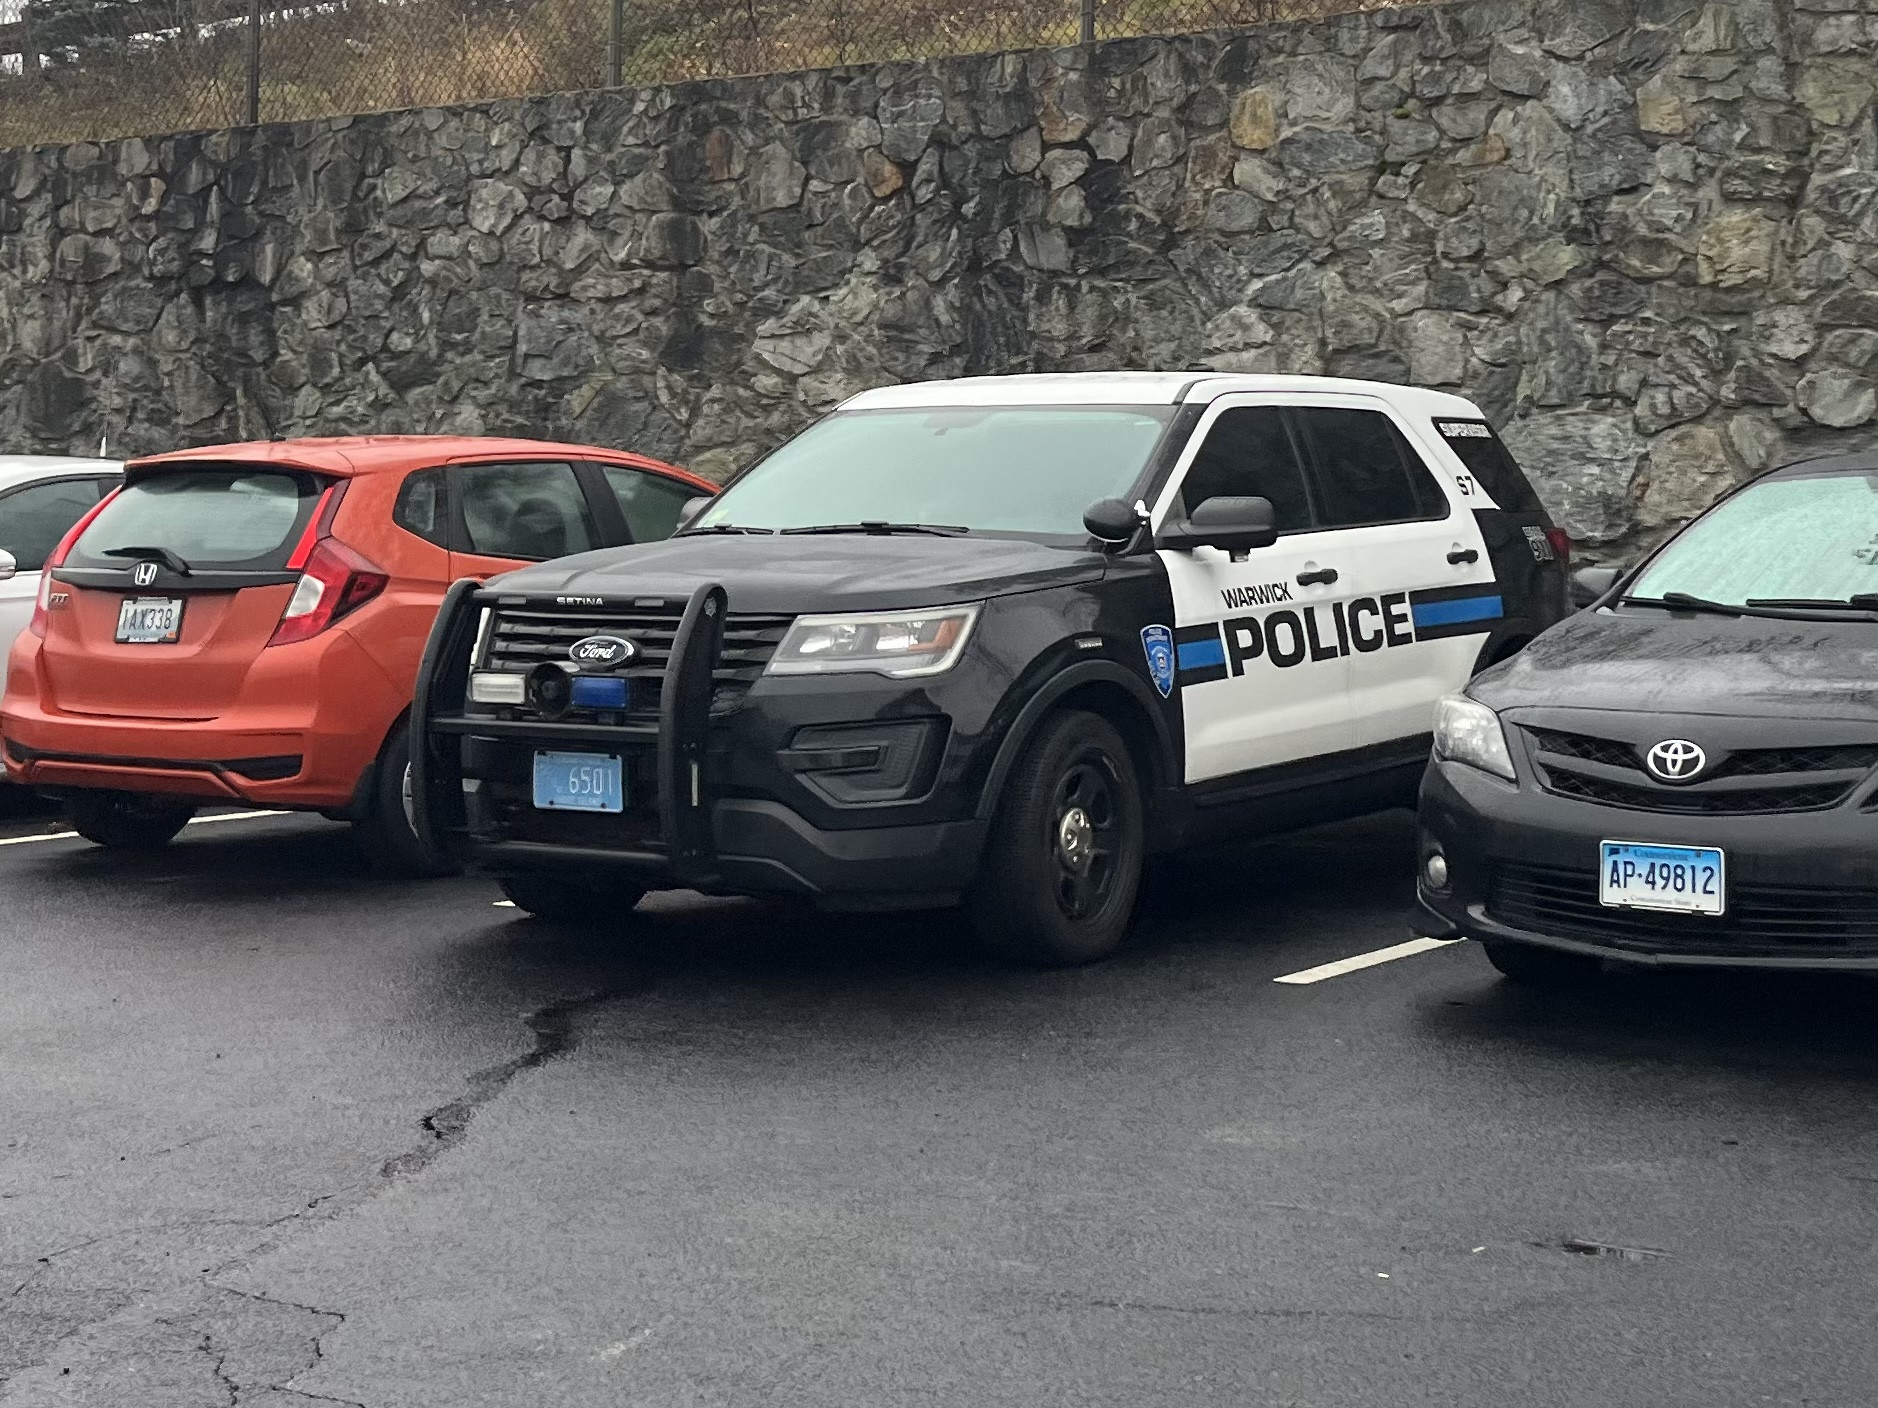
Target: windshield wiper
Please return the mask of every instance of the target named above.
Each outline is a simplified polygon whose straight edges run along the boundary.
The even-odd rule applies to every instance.
[[[784,535],[844,534],[857,533],[872,535],[912,534],[952,537],[967,535],[971,530],[966,526],[913,523],[899,523],[871,520],[847,524],[833,524],[788,528],[781,530]]]
[[[1803,612],[1822,608],[1843,610],[1852,609],[1848,602],[1820,603],[1777,600],[1753,600],[1741,605],[1718,602],[1676,591],[1664,592],[1660,598],[1626,596],[1620,599],[1619,605],[1653,607],[1738,617],[1746,616],[1770,619],[1795,620],[1809,619]],[[1878,600],[1874,600],[1872,610],[1878,610]]]
[[[769,528],[730,524],[718,524],[684,529],[672,536],[676,537],[725,534],[732,535],[773,535],[776,530]]]
[[[103,551],[103,556],[128,558],[143,561],[156,561],[176,575],[186,577],[193,575],[189,564],[178,555],[168,549],[152,546],[127,546]]]
[[[1747,605],[1751,607],[1804,609],[1809,610],[1878,612],[1878,593],[1856,593],[1845,599],[1802,598],[1749,599]]]

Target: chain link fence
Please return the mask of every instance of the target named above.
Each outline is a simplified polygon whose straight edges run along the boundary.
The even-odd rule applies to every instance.
[[[1115,37],[1196,31],[1390,6],[1403,0],[806,0],[171,0],[0,0],[0,148],[302,119],[573,90],[1065,44]]]

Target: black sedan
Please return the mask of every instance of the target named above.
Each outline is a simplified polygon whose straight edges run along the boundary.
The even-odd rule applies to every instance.
[[[1516,658],[1483,674],[1437,709],[1434,756],[1420,791],[1419,917],[1432,937],[1476,937],[1497,969],[1516,980],[1543,982],[1585,977],[1605,965],[1878,970],[1878,469],[1878,453],[1791,465],[1756,479],[1719,502],[1629,572],[1587,568],[1578,581],[1598,594],[1585,611],[1546,632]]]

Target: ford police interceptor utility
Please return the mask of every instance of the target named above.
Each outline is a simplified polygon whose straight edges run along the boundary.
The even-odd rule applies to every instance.
[[[1413,801],[1438,699],[1566,614],[1567,544],[1476,406],[1448,394],[1323,378],[1169,373],[1010,376],[900,386],[861,393],[738,477],[671,541],[566,558],[453,589],[430,638],[418,704],[430,741],[416,768],[417,823],[432,841],[493,873],[516,905],[545,917],[600,918],[626,910],[649,888],[804,895],[841,908],[966,903],[979,934],[1007,956],[1046,964],[1093,961],[1124,938],[1148,854],[1189,843],[1256,834]]]

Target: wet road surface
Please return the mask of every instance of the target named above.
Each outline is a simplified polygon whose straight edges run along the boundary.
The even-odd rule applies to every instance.
[[[1322,831],[1163,875],[1139,944],[1118,961],[1075,973],[1012,973],[973,957],[949,916],[827,918],[793,907],[656,896],[621,934],[574,933],[520,917],[478,879],[401,886],[370,877],[339,826],[285,816],[193,827],[166,854],[127,861],[66,839],[0,849],[0,1405],[305,1408],[315,1405],[934,1405],[1866,1405],[1877,1399],[1878,987],[1862,982],[1615,980],[1583,995],[1530,995],[1505,986],[1466,943],[1299,986],[1272,979],[1403,941],[1412,830],[1403,816]],[[45,830],[43,819],[13,817],[0,835]]]

